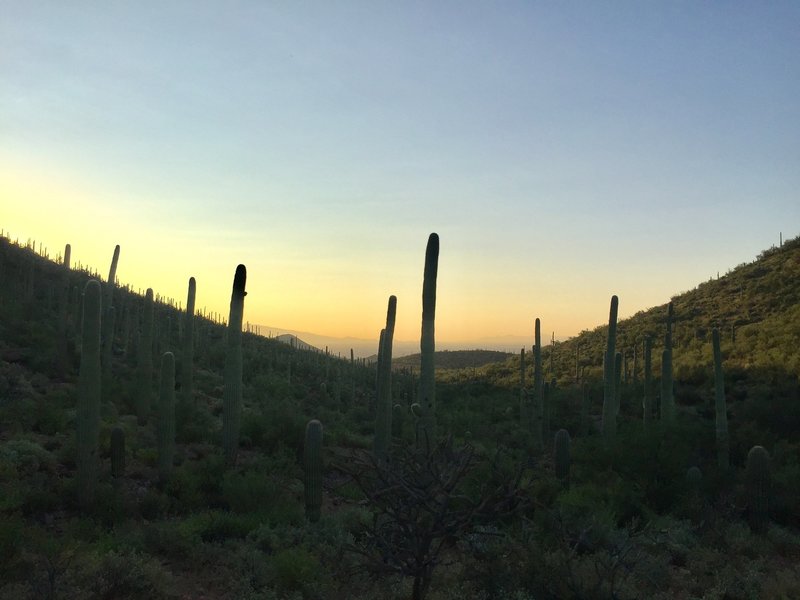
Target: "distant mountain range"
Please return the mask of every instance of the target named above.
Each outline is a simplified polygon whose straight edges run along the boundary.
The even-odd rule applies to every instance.
[[[288,344],[296,344],[298,348],[315,349],[324,352],[326,348],[334,355],[340,355],[344,358],[349,357],[352,348],[356,358],[368,358],[377,354],[378,340],[349,337],[336,337],[320,335],[311,332],[287,329],[268,325],[251,325],[251,329],[267,337],[276,338]],[[436,350],[487,350],[511,353],[517,353],[520,348],[531,346],[533,335],[528,337],[508,335],[462,342],[436,342]],[[393,343],[393,356],[397,358],[419,353],[419,340],[401,340],[395,339]]]

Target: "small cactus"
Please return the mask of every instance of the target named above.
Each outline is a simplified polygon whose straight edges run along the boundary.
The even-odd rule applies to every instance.
[[[318,521],[321,515],[322,493],[322,448],[323,428],[321,422],[315,419],[308,422],[305,432],[304,457],[304,485],[305,513],[308,520],[312,522]]]
[[[768,452],[761,446],[754,446],[749,452],[747,457],[745,479],[751,528],[755,531],[763,531],[768,523],[771,487],[770,460]]]
[[[565,487],[569,485],[569,478],[571,461],[570,454],[570,435],[566,429],[561,429],[555,434],[554,441],[554,460],[555,474]]]
[[[124,431],[119,427],[115,427],[111,432],[110,448],[111,460],[111,473],[113,478],[118,479],[124,476],[125,468],[125,442]]]

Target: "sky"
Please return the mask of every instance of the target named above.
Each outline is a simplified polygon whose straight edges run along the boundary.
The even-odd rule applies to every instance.
[[[395,340],[419,339],[424,248],[431,231],[440,234],[436,343],[476,347],[502,336],[532,339],[534,318],[561,340],[607,321],[610,296],[617,293],[621,318],[658,304],[746,261],[800,230],[800,2],[432,2],[92,1],[0,0],[0,227],[14,238],[41,241],[54,256],[70,242],[73,258],[106,274],[115,243],[120,244],[119,281],[185,302],[188,277],[197,277],[197,306],[227,315],[233,273],[240,262],[249,269],[244,321],[338,337],[378,338],[391,293],[399,298]]]

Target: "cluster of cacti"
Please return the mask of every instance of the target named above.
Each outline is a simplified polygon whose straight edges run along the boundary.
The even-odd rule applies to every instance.
[[[436,436],[435,391],[434,357],[435,349],[435,330],[436,286],[438,267],[439,243],[439,235],[431,232],[427,243],[425,257],[422,299],[422,321],[420,346],[421,352],[421,362],[418,398],[422,409],[421,427],[426,438],[430,441],[434,440]]]
[[[149,415],[152,402],[153,341],[154,303],[153,290],[149,287],[146,292],[142,317],[142,324],[138,339],[137,384],[137,394],[136,405],[137,417],[139,425],[145,424]]]
[[[604,357],[603,387],[604,391],[603,400],[602,429],[604,437],[609,441],[616,436],[616,399],[615,382],[616,330],[618,310],[618,297],[614,294],[611,298],[606,350]]]
[[[304,456],[304,487],[305,513],[308,520],[312,522],[318,521],[321,515],[322,493],[322,446],[323,428],[321,422],[315,419],[308,422],[305,431]]]
[[[555,433],[554,442],[554,460],[555,474],[565,487],[569,485],[570,468],[571,464],[570,449],[570,445],[571,441],[569,433],[566,429],[561,429]]]
[[[374,452],[378,458],[385,459],[388,453],[389,443],[391,435],[392,413],[391,375],[392,349],[396,315],[397,298],[393,295],[389,297],[387,311],[386,326],[381,332],[378,356],[376,391],[376,415],[374,445]]]
[[[98,472],[98,445],[101,391],[101,311],[102,303],[100,282],[91,279],[84,288],[83,307],[81,354],[78,389],[78,399],[76,420],[77,472],[77,497],[80,505],[85,507],[93,504]]]
[[[232,290],[226,342],[226,353],[224,371],[223,417],[223,447],[226,465],[231,466],[235,464],[238,452],[241,414],[242,392],[242,350],[241,346],[243,313],[246,279],[246,267],[240,263],[236,270]]]
[[[173,352],[167,352],[162,355],[160,381],[160,393],[158,409],[157,435],[158,439],[158,469],[160,480],[166,481],[172,472],[175,442],[175,360]]]
[[[729,467],[729,440],[727,416],[727,405],[726,401],[720,344],[720,337],[718,329],[712,329],[712,341],[714,362],[715,384],[715,432],[718,462],[719,468],[726,471]]]

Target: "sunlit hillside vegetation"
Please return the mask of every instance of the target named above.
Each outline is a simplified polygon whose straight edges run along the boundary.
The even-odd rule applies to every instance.
[[[424,426],[419,370],[397,360],[387,390],[377,365],[337,358],[245,332],[241,340],[241,387],[230,388],[234,349],[221,317],[193,316],[157,295],[153,303],[104,277],[41,257],[31,248],[0,237],[0,599],[222,598],[227,599],[393,599],[798,598],[800,585],[800,238],[765,252],[756,260],[672,298],[675,419],[661,419],[661,356],[666,329],[667,303],[617,323],[616,348],[623,352],[615,436],[604,430],[603,360],[609,328],[604,325],[564,342],[541,345],[542,374],[536,379],[532,351],[480,366],[474,354],[436,353],[435,428]],[[103,303],[111,296],[114,311],[100,312],[102,367],[95,450],[86,445],[85,386],[90,339],[85,333],[83,293],[91,279],[101,280]],[[722,334],[722,405],[729,433],[730,467],[720,467],[719,416],[711,338],[714,327]],[[653,407],[647,427],[643,424],[643,339],[652,338]],[[542,390],[542,421],[531,420],[531,400]],[[233,405],[240,420],[238,429],[223,426]],[[178,361],[174,385],[171,378],[168,352]],[[197,282],[202,286],[231,286],[226,282]],[[149,379],[142,366],[153,363]]]

